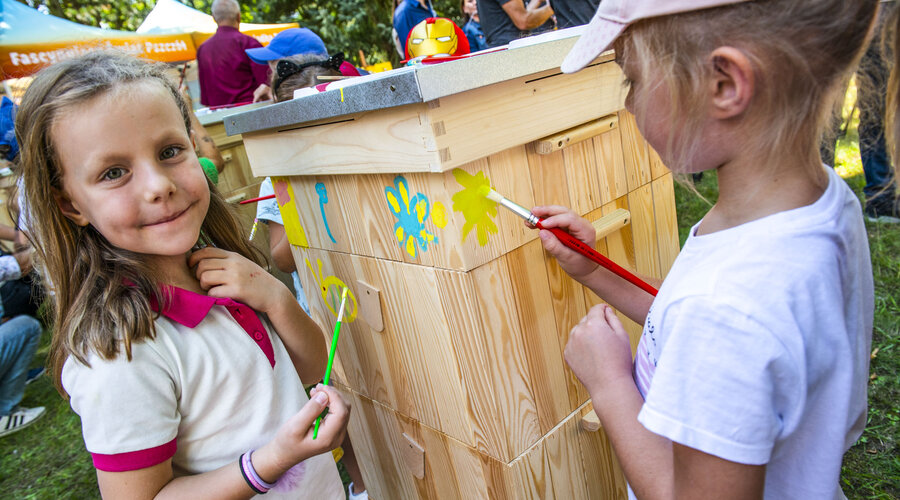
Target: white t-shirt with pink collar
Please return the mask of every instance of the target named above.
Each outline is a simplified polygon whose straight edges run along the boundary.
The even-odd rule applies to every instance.
[[[132,361],[128,361],[123,353],[114,360],[105,360],[95,355],[89,357],[90,368],[70,357],[63,368],[62,382],[74,411],[81,417],[84,441],[97,469],[108,471],[128,471],[152,466],[171,458],[175,477],[206,472],[237,461],[241,453],[260,447],[272,438],[279,427],[308,401],[301,381],[279,337],[247,306],[228,299],[218,299],[174,288],[172,304],[155,322],[156,339],[132,344]],[[288,473],[265,498],[343,499],[344,493],[331,452],[307,459]]]
[[[634,367],[636,384],[646,400],[637,419],[649,430],[673,441],[734,462],[766,465],[765,498],[843,498],[839,483],[842,455],[859,437],[866,423],[866,394],[872,329],[874,292],[867,237],[857,197],[830,168],[829,185],[821,198],[811,205],[776,214],[712,234],[695,236],[695,226],[652,305],[637,349]]]

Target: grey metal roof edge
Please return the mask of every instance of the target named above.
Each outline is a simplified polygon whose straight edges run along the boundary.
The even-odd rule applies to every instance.
[[[228,135],[240,134],[281,127],[379,109],[424,102],[420,92],[415,71],[401,71],[394,74],[337,89],[330,90],[228,116],[224,121],[225,128]]]
[[[347,81],[343,87],[343,94],[336,89],[232,115],[224,120],[226,132],[231,135],[297,125],[323,119],[336,118],[355,113],[425,102],[524,76],[558,68],[582,32],[583,27],[561,30],[514,41],[504,50],[483,53],[473,57],[433,64],[399,68],[386,73],[373,74]]]

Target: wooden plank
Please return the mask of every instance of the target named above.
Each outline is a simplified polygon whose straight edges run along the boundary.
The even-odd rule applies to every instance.
[[[436,275],[438,292],[441,297],[443,319],[450,329],[455,357],[459,363],[463,389],[466,394],[466,408],[468,417],[471,421],[471,439],[463,439],[462,442],[470,442],[480,452],[505,461],[511,456],[505,432],[502,428],[497,399],[498,389],[493,375],[492,360],[487,346],[488,340],[483,331],[477,292],[470,274],[439,270]]]
[[[540,241],[533,241],[504,256],[509,273],[511,289],[507,293],[514,296],[518,310],[519,330],[527,360],[532,391],[542,434],[548,432],[571,411],[562,351],[559,340],[565,333],[558,332],[550,286],[544,262],[544,253]]]
[[[402,261],[402,249],[395,234],[394,227],[397,221],[390,211],[386,197],[385,188],[389,186],[393,187],[394,175],[378,174],[380,175],[364,175],[346,176],[356,182],[356,189],[347,188],[346,192],[355,194],[355,198],[346,197],[343,193],[340,202],[346,217],[356,217],[355,222],[351,226],[358,228],[353,230],[354,238],[359,238],[369,242],[372,252],[366,254],[374,257],[398,261]]]
[[[492,187],[503,196],[527,208],[534,206],[534,197],[530,177],[527,173],[528,159],[524,145],[502,151],[488,157]],[[537,238],[537,231],[526,227],[522,219],[510,211],[501,207],[498,211],[498,225],[503,241],[503,251],[508,252]]]
[[[348,390],[353,399],[353,410],[351,414],[350,433],[368,491],[372,498],[419,498],[417,486],[414,476],[409,472],[401,458],[401,442],[403,430],[390,410]]]
[[[484,346],[490,369],[489,376],[493,378],[498,409],[498,420],[505,433],[507,456],[501,457],[503,461],[508,461],[526,449],[542,435],[529,370],[524,338],[520,334],[519,309],[509,288],[512,278],[504,261],[498,260],[484,265],[470,272],[475,286],[485,340]]]
[[[544,439],[544,448],[545,458],[550,475],[554,498],[591,498],[588,494],[585,482],[585,474],[581,451],[577,438],[582,429],[580,427],[580,419],[574,414]]]
[[[648,183],[629,193],[628,198],[629,209],[632,215],[631,225],[634,244],[637,273],[647,276],[661,278],[657,240],[657,232],[653,207],[652,187]]]
[[[245,149],[242,145],[238,144],[219,150],[225,161],[225,165],[222,171],[219,175],[219,182],[217,186],[222,193],[228,193],[246,186],[262,183],[263,178],[254,176],[251,170],[250,163]]]
[[[622,147],[621,130],[617,128],[607,133],[593,138],[593,142],[597,168],[599,192],[601,200],[604,204],[627,194],[628,186]]]
[[[260,176],[366,173],[431,172],[440,170],[438,154],[430,138],[433,133],[424,114],[427,105],[420,103],[356,114],[308,123],[296,128],[289,127],[275,131],[268,130],[243,134],[244,144],[249,156],[253,158],[252,168],[255,175]]]
[[[406,433],[402,433],[402,437],[405,442],[401,442],[401,458],[413,476],[420,479],[424,479],[425,475],[425,450],[422,446]]]
[[[528,160],[529,172],[531,179],[535,205],[560,205],[568,207],[572,206],[568,188],[567,174],[563,154],[559,151],[546,155],[540,155],[534,150],[533,145],[526,145],[526,151]]]
[[[679,240],[674,193],[673,176],[669,173],[653,181],[652,186],[653,203],[657,233],[661,277],[665,277],[675,260],[679,252]]]
[[[617,127],[618,123],[618,117],[615,113],[596,120],[591,121],[551,135],[537,140],[535,146],[536,151],[540,154],[548,154],[553,152],[592,138],[593,137],[609,131]]]
[[[381,291],[361,280],[357,280],[358,289],[360,290],[360,296],[358,297],[360,312],[360,316],[369,326],[373,330],[377,332],[382,332],[384,328],[381,305]]]
[[[382,210],[388,210],[390,223],[383,229],[392,233],[400,250],[399,254],[403,262],[432,266],[434,262],[434,248],[439,240],[429,219],[431,202],[428,195],[422,191],[429,185],[422,174],[400,174],[393,177],[390,183],[383,188],[383,199]]]
[[[442,156],[441,168],[445,170],[542,137],[615,112],[623,106],[624,92],[611,92],[603,89],[615,88],[622,80],[622,72],[616,64],[611,61],[592,66],[572,75],[561,74],[558,69],[550,70],[440,98],[440,106],[428,111],[429,124],[442,122],[444,134],[434,137],[437,150],[447,151]]]
[[[634,116],[625,110],[620,110],[619,114],[621,137],[628,189],[629,193],[651,181],[650,163],[648,147],[640,133]]]
[[[556,352],[562,357],[572,327],[584,317],[587,311],[583,297],[583,286],[571,278],[562,269],[555,258],[544,252],[544,260],[547,273],[553,313],[556,327],[555,332],[557,340]],[[590,397],[573,373],[564,362],[563,358],[562,374],[564,375],[566,393],[569,400],[567,409],[571,411]]]
[[[599,207],[602,203],[602,196],[600,186],[593,141],[585,141],[570,146],[562,150],[571,204],[570,207],[577,213],[583,215]]]
[[[664,175],[670,173],[669,169],[664,164],[661,158],[655,149],[647,143],[647,146],[649,155],[652,179],[655,180]]]
[[[584,498],[599,499],[624,500],[628,498],[625,479],[607,436],[602,428],[594,432],[578,429],[572,441],[580,448],[582,467],[585,477],[586,494]],[[588,406],[582,410],[582,414],[593,411],[592,406]],[[598,401],[594,404],[603,404]]]

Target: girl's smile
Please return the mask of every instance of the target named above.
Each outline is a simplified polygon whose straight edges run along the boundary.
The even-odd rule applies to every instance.
[[[80,226],[91,225],[116,247],[152,257],[178,257],[169,261],[183,263],[183,257],[196,242],[209,205],[209,192],[207,182],[194,151],[183,117],[172,95],[161,85],[151,82],[123,84],[88,101],[65,109],[54,122],[51,134],[57,151],[66,151],[60,158],[62,173],[62,191],[57,193],[57,202],[65,216]]]

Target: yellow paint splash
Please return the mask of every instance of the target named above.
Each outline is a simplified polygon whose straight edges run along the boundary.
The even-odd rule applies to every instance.
[[[335,276],[325,276],[322,269],[323,265],[321,260],[317,258],[318,271],[314,270],[308,257],[306,263],[315,280],[319,287],[323,301],[334,317],[337,318],[340,302],[339,298],[343,290],[347,288],[348,301],[342,321],[348,323],[353,322],[356,318],[358,310],[357,302],[353,293],[344,282]],[[328,300],[330,292],[332,300]]]
[[[436,227],[443,229],[448,223],[446,208],[440,201],[436,201],[432,208],[432,212],[431,217],[432,221]]]
[[[485,188],[490,189],[490,182],[483,172],[479,171],[473,176],[464,170],[457,168],[452,173],[459,184],[463,186],[462,190],[452,196],[453,210],[462,213],[466,221],[462,229],[464,242],[471,229],[475,228],[479,246],[485,246],[488,242],[490,233],[496,234],[498,229],[492,218],[497,217],[497,204],[484,196]]]

